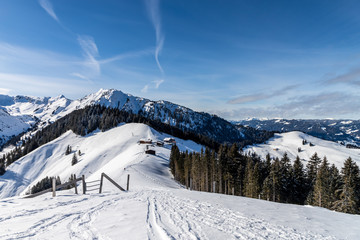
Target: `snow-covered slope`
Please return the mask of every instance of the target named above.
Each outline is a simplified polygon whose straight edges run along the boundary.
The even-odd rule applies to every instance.
[[[338,143],[333,142],[320,139],[298,131],[294,131],[286,133],[275,134],[274,138],[269,139],[265,144],[262,144],[249,146],[243,151],[248,152],[254,152],[264,158],[269,153],[271,156],[281,158],[286,151],[288,155],[294,161],[297,155],[306,162],[316,152],[318,156],[322,158],[326,156],[329,162],[335,164],[340,170],[343,165],[343,163],[349,156],[360,166],[360,149],[350,149]],[[303,139],[309,142],[305,145],[302,144]],[[309,146],[311,142],[315,146]],[[299,153],[298,148],[302,148]]]
[[[12,116],[2,109],[0,107],[0,147],[6,142],[8,141],[11,136],[15,136],[27,130],[31,125],[30,122],[32,120],[25,116]]]
[[[139,138],[161,139],[165,136],[142,124],[126,124],[105,132],[98,132],[85,137],[79,137],[69,132],[54,141],[43,146],[15,163],[0,180],[2,184],[1,193],[7,189],[6,185],[11,185],[17,189],[11,195],[26,191],[26,187],[46,175],[60,175],[62,179],[66,179],[70,173],[85,174],[88,181],[99,179],[101,172],[105,172],[120,184],[124,186],[128,174],[130,174],[130,192],[120,192],[107,181],[104,182],[104,193],[83,194],[75,195],[72,190],[60,191],[54,199],[50,193],[33,199],[24,199],[17,197],[1,199],[0,224],[1,224],[0,239],[187,239],[357,239],[359,235],[360,216],[333,212],[323,208],[276,203],[239,197],[191,191],[183,188],[172,179],[168,167],[168,161],[170,152],[168,148],[156,147],[156,156],[144,154],[145,146],[136,144]],[[73,145],[73,150],[81,150],[83,153],[78,164],[71,166],[71,155],[64,156],[67,144]],[[176,139],[181,150],[199,150],[201,146],[193,143]]]
[[[0,177],[0,198],[9,197],[25,193],[28,188],[47,176],[60,176],[62,182],[67,181],[71,174],[76,174],[77,176],[86,175],[87,178],[94,179],[99,178],[101,172],[105,172],[116,178],[121,175],[123,167],[131,162],[135,163],[137,158],[140,161],[147,156],[144,153],[144,145],[137,144],[138,139],[145,139],[162,140],[169,135],[159,133],[146,125],[142,124],[126,124],[105,132],[95,132],[84,137],[78,136],[70,131],[63,135],[59,138],[39,148],[20,159],[8,167],[6,173]],[[176,139],[178,145],[182,150],[199,151],[202,147],[191,141],[184,141],[180,139]],[[79,162],[72,167],[71,162],[73,154],[64,155],[68,144],[72,147],[73,153],[81,151],[81,156],[78,157]],[[161,147],[154,147],[156,151],[159,151],[159,156],[165,157],[163,152],[167,153],[169,149]]]

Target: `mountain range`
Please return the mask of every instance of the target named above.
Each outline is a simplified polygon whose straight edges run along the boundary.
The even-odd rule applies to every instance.
[[[294,120],[280,119],[248,119],[239,121],[233,123],[241,127],[248,126],[260,130],[273,131],[283,133],[281,132],[300,131],[309,134],[309,135],[323,139],[340,143],[349,147],[360,147],[360,120],[343,120],[325,119],[321,120],[315,119],[304,119]]]
[[[57,97],[41,97],[17,96],[13,97],[4,95],[0,95],[0,147],[2,146],[14,136],[31,129],[32,133],[47,126],[51,123],[67,115],[75,110],[84,108],[93,105],[101,105],[107,107],[114,108],[140,115],[146,118],[174,126],[182,130],[206,136],[218,142],[236,142],[248,139],[253,139],[260,142],[269,137],[265,131],[257,131],[251,128],[247,127],[236,126],[225,120],[217,116],[202,112],[197,112],[185,107],[166,101],[154,101],[124,93],[118,90],[111,89],[107,90],[102,89],[97,92],[86,96],[77,100],[71,100],[62,95]]]

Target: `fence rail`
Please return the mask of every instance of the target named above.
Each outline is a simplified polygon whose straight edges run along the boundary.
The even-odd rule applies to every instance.
[[[103,192],[102,191],[103,179],[105,177],[107,179],[114,185],[119,189],[122,191],[127,191],[123,188],[112,179],[106,174],[104,173],[101,174],[100,186],[99,193]]]
[[[71,185],[75,185],[75,192],[77,195],[77,187],[76,183],[79,181],[82,181],[83,178],[77,178],[71,181],[67,182],[66,183],[55,186],[55,189],[53,189],[53,187],[42,191],[37,193],[31,194],[24,197],[25,198],[31,198],[39,196],[49,192],[53,192],[62,188],[63,188],[67,187]]]
[[[130,176],[128,173],[127,179],[126,190],[122,187],[106,174],[102,172],[101,177],[101,179],[87,182],[85,180],[85,175],[82,175],[82,177],[78,178],[74,175],[74,179],[68,182],[58,185],[56,185],[56,182],[54,177],[52,180],[52,188],[47,189],[40,192],[28,195],[23,198],[33,198],[44,194],[49,192],[53,192],[53,197],[57,196],[56,195],[56,190],[57,190],[68,187],[69,186],[74,186],[75,188],[75,193],[78,194],[77,183],[77,182],[82,181],[83,194],[86,194],[86,192],[90,192],[99,190],[99,193],[102,193],[103,187],[103,179],[105,178],[108,180],[119,189],[122,191],[128,191],[129,189],[129,184]],[[96,183],[94,182],[100,182],[97,184],[87,185],[90,183]]]

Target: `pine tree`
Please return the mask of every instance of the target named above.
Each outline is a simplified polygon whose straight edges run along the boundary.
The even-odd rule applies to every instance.
[[[359,193],[358,195],[359,187],[359,168],[353,160],[349,157],[344,163],[344,166],[341,171],[343,180],[343,184],[340,190],[340,200],[336,201],[334,205],[334,210],[347,213],[355,214],[359,213]]]
[[[316,178],[318,167],[321,162],[321,158],[319,158],[316,152],[315,152],[310,159],[306,167],[307,169],[306,173],[307,173],[307,189],[308,195],[306,201],[307,204],[312,205],[313,205],[313,201],[314,197],[313,194],[314,186]]]
[[[263,183],[263,186],[261,194],[262,198],[263,199],[268,201],[272,200],[271,198],[273,195],[273,184],[271,176],[270,175],[266,177]]]
[[[290,193],[291,175],[291,167],[290,160],[286,152],[285,152],[283,156],[280,161],[280,167],[279,171],[280,179],[280,184],[281,188],[280,191],[281,201],[284,202],[288,202],[290,197]]]
[[[4,154],[1,160],[0,158],[0,176],[4,174],[5,172],[5,156]]]
[[[68,145],[66,151],[65,150],[65,155],[69,155],[72,151],[71,147],[72,146]]]
[[[246,166],[245,175],[245,195],[246,197],[257,198],[260,192],[260,185],[259,180],[260,178],[259,163],[255,163],[255,166],[252,158],[249,158]]]
[[[324,157],[323,161],[319,167],[314,185],[313,198],[312,203],[313,201],[313,205],[328,208],[330,207],[330,193],[329,189],[330,181],[330,173],[329,164],[326,157]]]
[[[175,145],[173,145],[171,149],[169,165],[171,166],[169,166],[173,175],[174,177],[175,175],[175,163],[178,158],[179,158],[180,154],[180,152],[177,146]]]
[[[76,153],[74,153],[72,159],[71,164],[74,165],[78,163],[78,159],[76,155]]]
[[[191,162],[192,154],[187,151],[186,151],[185,155],[184,164],[184,175],[185,181],[185,185],[188,189],[190,187],[190,183],[191,167]]]
[[[279,174],[280,168],[280,160],[277,158],[275,158],[271,165],[271,169],[268,177],[265,178],[263,186],[263,194],[265,198],[275,202],[279,202],[280,200],[281,180],[281,178]]]
[[[306,196],[305,187],[305,175],[303,165],[299,157],[300,156],[297,156],[293,164],[293,166],[291,172],[291,193],[292,199],[291,197],[291,202],[298,204],[303,204],[305,200]]]
[[[341,177],[339,171],[333,163],[329,171],[330,175],[329,194],[330,194],[329,199],[331,209],[333,209],[334,203],[338,200],[340,199],[340,193],[339,189],[341,188],[342,181],[341,183]]]

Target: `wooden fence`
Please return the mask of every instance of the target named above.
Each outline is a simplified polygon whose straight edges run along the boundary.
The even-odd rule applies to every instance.
[[[128,191],[129,189],[129,184],[130,176],[128,173],[127,180],[127,185],[126,190],[123,188],[112,179],[111,179],[107,174],[103,173],[101,174],[101,178],[102,179],[88,182],[85,181],[85,174],[84,176],[83,174],[81,178],[77,178],[74,174],[74,179],[70,181],[63,184],[57,185],[56,186],[56,181],[55,176],[52,180],[52,188],[47,189],[40,192],[28,195],[23,198],[31,198],[39,196],[49,192],[53,192],[52,196],[55,197],[56,195],[56,190],[62,189],[67,187],[70,186],[74,186],[75,188],[75,194],[78,194],[77,182],[82,181],[83,194],[87,194],[85,193],[88,192],[99,190],[99,193],[102,193],[103,185],[103,179],[105,178],[108,180],[119,189],[122,191]]]
[[[52,178],[52,188],[47,189],[40,192],[28,195],[23,198],[31,198],[39,196],[49,192],[53,192],[53,196],[56,196],[56,190],[57,190],[68,187],[69,186],[74,185],[75,187],[75,193],[78,194],[77,184],[75,184],[79,181],[83,181],[81,180],[85,179],[84,175],[80,178],[76,178],[76,175],[74,180],[56,186],[56,182],[55,178]]]

